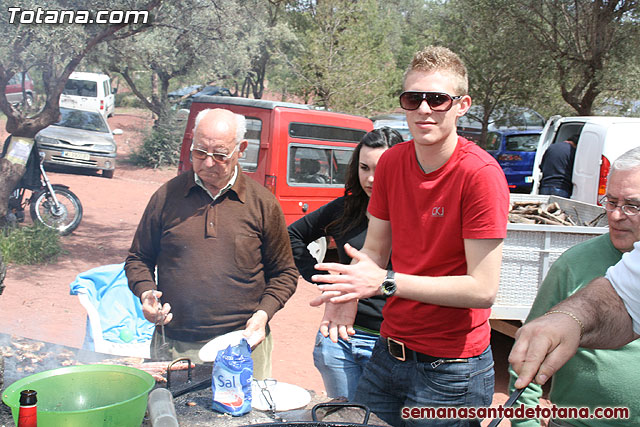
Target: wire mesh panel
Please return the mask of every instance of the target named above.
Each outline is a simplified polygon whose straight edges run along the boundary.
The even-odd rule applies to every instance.
[[[504,242],[499,291],[490,316],[495,319],[506,319],[521,320],[525,319],[536,296],[538,288],[553,263],[564,251],[577,244],[607,232],[607,226],[592,227],[586,226],[570,226],[531,224],[507,224],[507,236]],[[604,212],[604,208],[553,196],[543,196],[512,194],[511,201],[533,201],[552,202],[558,200],[564,212],[573,217],[580,217],[581,224],[594,220]],[[599,219],[593,223],[600,225],[604,223]]]

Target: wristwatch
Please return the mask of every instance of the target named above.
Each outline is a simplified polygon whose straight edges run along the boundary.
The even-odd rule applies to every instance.
[[[390,269],[387,272],[386,279],[382,283],[380,287],[383,296],[387,298],[395,294],[397,288],[394,276],[395,276],[395,272]]]

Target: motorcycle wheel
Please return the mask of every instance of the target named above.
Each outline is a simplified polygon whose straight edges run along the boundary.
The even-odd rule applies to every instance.
[[[81,202],[75,194],[63,186],[55,184],[52,185],[59,204],[57,209],[48,189],[45,188],[37,192],[31,197],[30,212],[31,217],[34,222],[39,222],[58,231],[60,235],[67,235],[74,231],[80,224],[83,214]]]

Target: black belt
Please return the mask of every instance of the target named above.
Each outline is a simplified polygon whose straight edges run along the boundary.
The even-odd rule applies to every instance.
[[[408,348],[405,344],[392,338],[383,337],[389,354],[398,360],[403,361],[414,361],[424,363],[430,363],[433,368],[435,368],[441,364],[446,363],[468,363],[468,358],[455,358],[453,359],[449,358],[437,357],[417,352]]]

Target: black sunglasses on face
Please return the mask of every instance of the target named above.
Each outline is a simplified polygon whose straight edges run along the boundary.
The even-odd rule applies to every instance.
[[[453,104],[453,101],[462,98],[462,96],[451,96],[446,93],[438,92],[424,92],[408,91],[402,93],[399,98],[401,107],[406,110],[417,110],[421,105],[423,101],[426,101],[432,111],[444,112],[450,110]]]

